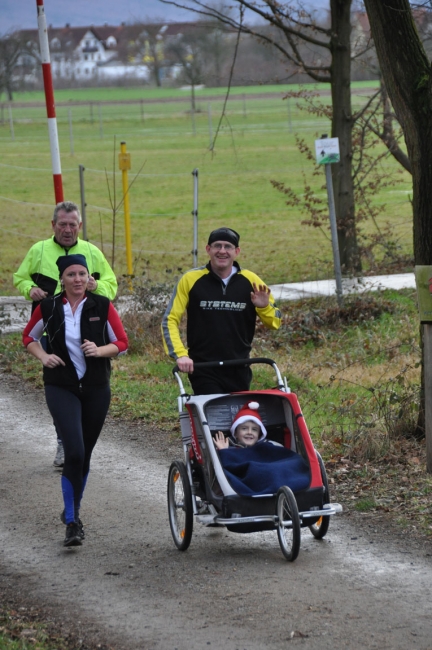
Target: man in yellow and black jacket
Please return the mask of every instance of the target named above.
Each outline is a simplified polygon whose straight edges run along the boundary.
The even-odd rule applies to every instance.
[[[235,261],[240,252],[239,243],[240,236],[235,230],[223,227],[211,232],[206,249],[210,259],[208,265],[186,272],[180,279],[171,298],[162,322],[162,333],[165,350],[176,362],[180,371],[188,373],[195,394],[223,393],[249,389],[252,374],[249,366],[236,368],[194,369],[194,362],[242,359],[249,357],[255,330],[257,315],[268,329],[279,329],[281,322],[281,314],[276,305],[269,289],[255,273],[240,268],[239,264]],[[184,312],[187,312],[187,349],[181,340],[179,326]]]

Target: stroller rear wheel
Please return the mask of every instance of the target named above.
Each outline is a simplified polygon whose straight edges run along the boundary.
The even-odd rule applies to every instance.
[[[193,510],[191,490],[187,472],[185,464],[181,461],[174,461],[171,465],[169,472],[167,489],[168,509],[170,527],[173,538],[176,545],[179,550],[184,551],[189,547],[191,540],[193,529]]]
[[[297,504],[295,497],[291,489],[286,486],[282,486],[278,492],[276,498],[277,531],[280,546],[283,554],[288,561],[294,561],[297,557],[300,549],[301,535],[301,527]]]
[[[314,537],[319,540],[323,538],[328,531],[330,522],[330,516],[323,515],[316,522],[309,527],[310,530]],[[321,472],[324,490],[324,503],[326,504],[330,502],[330,498],[329,487],[327,476],[324,464],[320,454],[317,451],[317,456]]]

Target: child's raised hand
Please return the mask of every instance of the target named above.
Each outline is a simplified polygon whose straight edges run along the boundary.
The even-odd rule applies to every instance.
[[[222,431],[218,431],[214,437],[213,439],[215,445],[218,450],[224,449],[229,447],[229,441],[224,435]]]

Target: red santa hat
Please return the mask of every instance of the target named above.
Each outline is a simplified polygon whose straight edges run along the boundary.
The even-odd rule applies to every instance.
[[[252,421],[259,425],[261,431],[261,435],[259,440],[263,440],[267,436],[267,432],[265,427],[258,412],[259,406],[259,402],[252,401],[247,403],[241,408],[237,414],[234,419],[230,430],[233,437],[235,437],[235,431],[238,426],[244,422],[248,421]]]

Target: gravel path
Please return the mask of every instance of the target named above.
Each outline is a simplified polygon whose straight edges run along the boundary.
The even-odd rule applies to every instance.
[[[432,648],[430,609],[432,582],[431,545],[415,542],[395,532],[378,529],[365,517],[352,520],[342,514],[333,518],[327,538],[319,542],[303,529],[301,553],[294,564],[284,561],[275,532],[239,536],[224,529],[207,529],[196,526],[189,551],[180,554],[173,544],[167,519],[166,480],[170,461],[179,455],[179,445],[159,432],[148,430],[141,425],[109,421],[96,448],[82,513],[87,535],[83,546],[66,550],[62,545],[64,529],[58,517],[62,508],[59,472],[52,467],[55,445],[54,431],[41,391],[25,388],[19,381],[0,375],[0,585],[2,593],[43,607],[51,619],[89,641],[104,643],[115,650],[200,650],[211,647],[226,650],[276,650],[299,646],[308,650],[407,649],[425,650]]]

